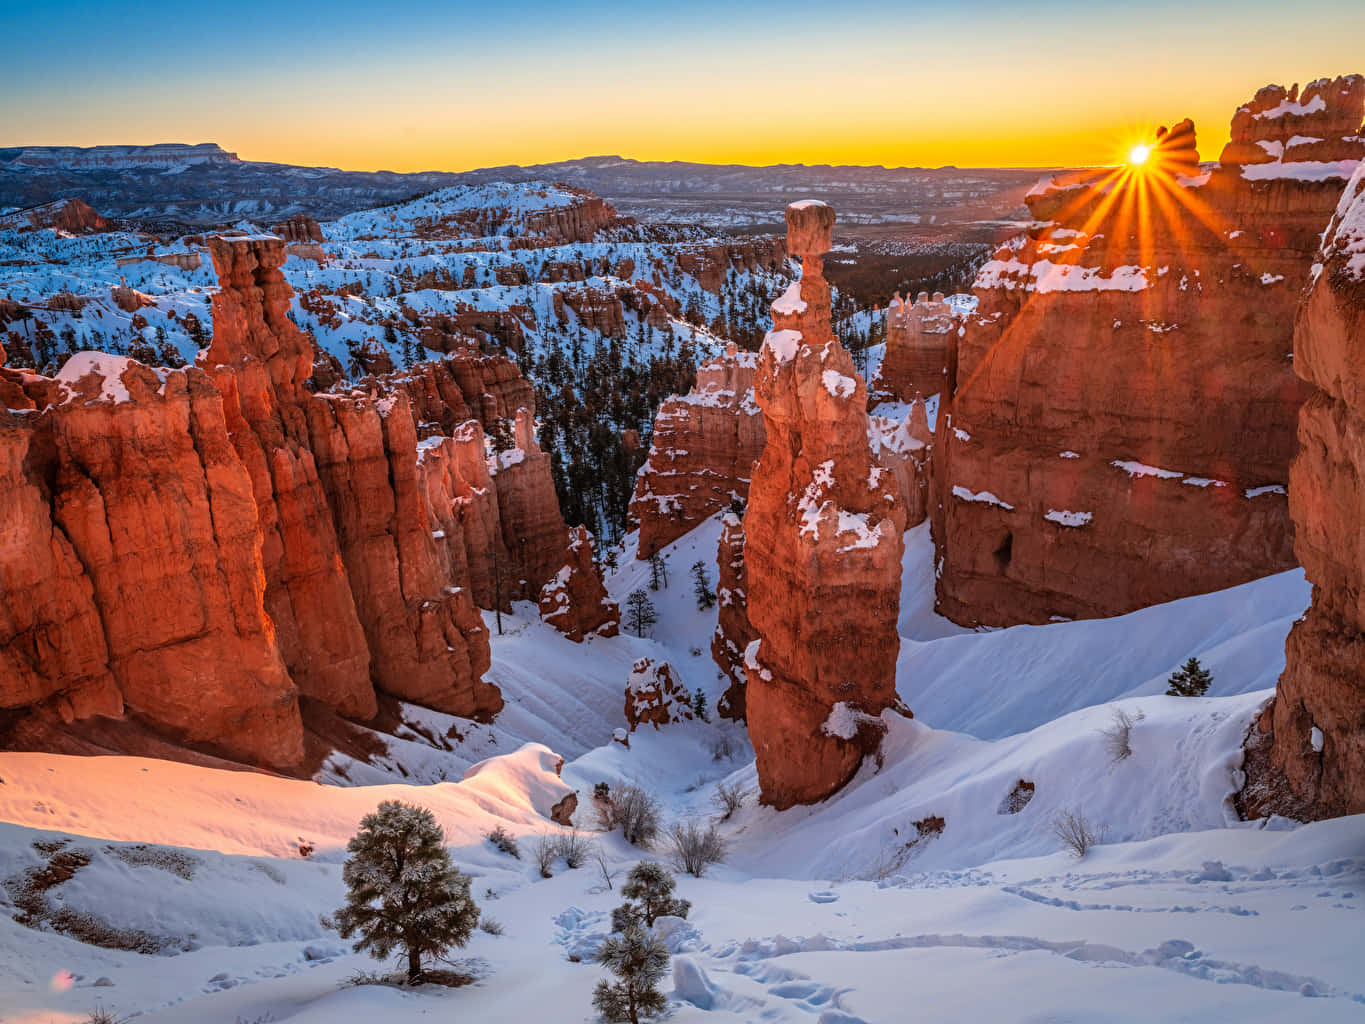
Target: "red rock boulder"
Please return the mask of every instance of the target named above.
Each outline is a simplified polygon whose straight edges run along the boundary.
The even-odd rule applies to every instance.
[[[587,635],[614,636],[619,632],[619,608],[617,603],[609,600],[594,558],[593,538],[587,528],[581,525],[569,530],[568,560],[540,591],[539,604],[541,618],[575,642],[581,642]]]

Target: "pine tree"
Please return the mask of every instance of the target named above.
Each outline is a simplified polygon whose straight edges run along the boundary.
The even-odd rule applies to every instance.
[[[691,566],[691,572],[694,582],[694,590],[699,610],[708,610],[716,604],[716,594],[711,588],[706,565],[704,561],[698,560]]]
[[[627,615],[628,627],[639,637],[645,636],[645,632],[657,622],[657,613],[644,589],[636,589],[630,593],[627,599]]]
[[[657,591],[661,586],[666,589],[668,585],[667,576],[667,569],[663,559],[656,551],[649,556],[650,574],[650,589]]]
[[[651,1017],[661,1014],[666,1008],[666,999],[657,987],[667,972],[670,958],[667,948],[659,938],[641,928],[631,927],[620,935],[608,937],[598,950],[596,960],[620,980],[614,984],[604,979],[598,982],[593,995],[593,1005],[606,1020],[623,1024],[640,1024],[641,1017]]]
[[[622,930],[631,923],[651,928],[658,916],[687,917],[691,904],[686,900],[674,898],[675,880],[670,872],[661,864],[651,861],[641,861],[632,868],[620,892],[628,902],[615,910],[612,917],[614,930]]]
[[[421,976],[422,957],[442,957],[450,948],[465,946],[480,916],[470,893],[471,878],[454,868],[444,844],[444,835],[431,810],[397,801],[386,801],[362,819],[359,832],[347,843],[348,857],[342,875],[348,889],[346,903],[328,923],[346,939],[359,934],[352,947],[356,952],[367,951],[376,959],[386,959],[397,949],[406,954],[408,982],[415,983]]]
[[[693,703],[693,709],[696,716],[704,722],[710,722],[709,713],[705,693],[700,687],[694,692]]]
[[[1171,696],[1192,697],[1205,696],[1213,679],[1212,674],[1202,666],[1197,657],[1190,657],[1184,665],[1169,678],[1166,694]]]

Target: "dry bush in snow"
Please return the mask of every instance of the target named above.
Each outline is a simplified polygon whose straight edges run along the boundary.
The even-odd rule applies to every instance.
[[[1133,729],[1145,716],[1141,710],[1131,715],[1124,709],[1116,707],[1113,711],[1112,724],[1101,731],[1105,738],[1106,749],[1110,758],[1111,765],[1132,756],[1131,735]]]
[[[1102,843],[1105,831],[1102,827],[1096,828],[1080,811],[1061,811],[1052,821],[1051,830],[1073,854],[1078,859],[1084,858],[1091,847]]]
[[[611,831],[619,827],[625,839],[633,845],[644,848],[650,847],[661,829],[661,810],[657,800],[636,784],[627,784],[609,792],[606,796],[594,798],[599,827],[606,831]]]
[[[701,877],[709,865],[723,862],[727,853],[726,844],[714,823],[703,826],[695,822],[674,823],[669,832],[669,847],[675,867],[696,877]]]
[[[726,821],[741,807],[747,793],[736,783],[728,786],[722,781],[713,793],[711,800],[717,811],[720,821]]]

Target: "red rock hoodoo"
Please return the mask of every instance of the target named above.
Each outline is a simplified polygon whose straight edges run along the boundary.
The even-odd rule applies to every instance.
[[[950,337],[961,324],[941,292],[932,296],[922,292],[914,302],[902,300],[898,291],[891,301],[887,313],[885,355],[877,376],[870,386],[873,396],[908,401],[917,398],[927,398],[942,392]]]
[[[1189,121],[1161,135],[1144,166],[1065,176],[1038,185],[1026,199],[1037,225],[1001,249],[976,278],[979,309],[950,343],[934,448],[934,533],[942,567],[937,590],[939,611],[958,623],[1001,625],[1109,615],[1241,583],[1295,565],[1285,493],[1299,407],[1307,393],[1290,360],[1293,313],[1322,230],[1361,151],[1365,78],[1316,81],[1301,94],[1266,89],[1234,119],[1234,139],[1219,164],[1200,174]]]
[[[489,663],[488,637],[474,600],[493,602],[495,557],[511,578],[503,598],[533,596],[564,561],[567,539],[545,456],[533,439],[529,388],[505,360],[453,357],[406,375],[367,380],[362,388],[316,395],[305,386],[314,367],[314,345],[288,318],[291,293],[281,274],[285,243],[262,235],[209,240],[221,287],[213,299],[214,339],[195,367],[166,371],[102,353],[77,353],[53,379],[0,367],[0,488],[11,511],[0,534],[0,704],[9,745],[99,715],[168,741],[254,764],[295,771],[303,760],[302,695],[354,720],[373,716],[381,692],[459,715],[484,718],[501,709],[500,692],[481,678]],[[481,424],[516,416],[513,448],[488,459]],[[81,749],[120,749],[117,728]]]
[[[593,538],[587,528],[581,525],[569,531],[569,559],[541,590],[539,604],[541,618],[575,642],[581,642],[587,635],[614,636],[619,633],[619,608],[617,603],[609,600],[594,558]]]
[[[650,724],[657,730],[659,726],[694,719],[690,696],[679,680],[673,667],[667,662],[657,663],[646,657],[635,661],[625,689],[625,716],[632,733],[640,724]]]
[[[1250,817],[1276,812],[1304,820],[1365,812],[1365,215],[1365,168],[1362,164],[1349,183],[1329,227],[1297,319],[1294,342],[1294,369],[1315,389],[1299,414],[1299,451],[1290,473],[1289,501],[1295,528],[1295,550],[1313,586],[1312,606],[1294,626],[1286,643],[1286,664],[1272,705],[1261,715],[1259,735],[1254,735],[1243,802]]]
[[[758,638],[746,650],[748,728],[755,749],[762,802],[781,809],[826,798],[849,781],[884,733],[881,712],[896,705],[895,671],[899,640],[896,628],[906,513],[893,474],[878,466],[870,445],[865,385],[830,326],[830,288],[823,275],[823,254],[829,251],[834,209],[819,201],[802,201],[787,207],[788,251],[803,258],[803,274],[773,306],[774,328],[763,341],[755,381],[755,396],[764,418],[767,442],[754,472],[744,523],[744,556],[748,617]]]
[[[762,452],[765,439],[762,416],[753,398],[753,380],[759,357],[753,353],[741,352],[730,342],[724,355],[699,366],[696,384],[686,396],[669,397],[656,414],[649,456],[639,472],[630,511],[639,528],[638,558],[647,558],[735,500],[746,500],[754,463]]]

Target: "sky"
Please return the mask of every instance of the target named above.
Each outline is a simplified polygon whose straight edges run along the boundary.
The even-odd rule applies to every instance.
[[[0,1],[0,37],[9,40],[0,70],[0,146],[216,142],[246,159],[364,170],[458,170],[613,154],[639,159],[739,163],[844,163],[895,166],[1072,166],[1114,162],[1157,125],[1194,118],[1204,159],[1217,157],[1233,110],[1261,86],[1365,71],[1365,1],[1166,0],[941,1],[933,4],[834,0],[557,3],[273,2],[110,3],[106,0]]]

